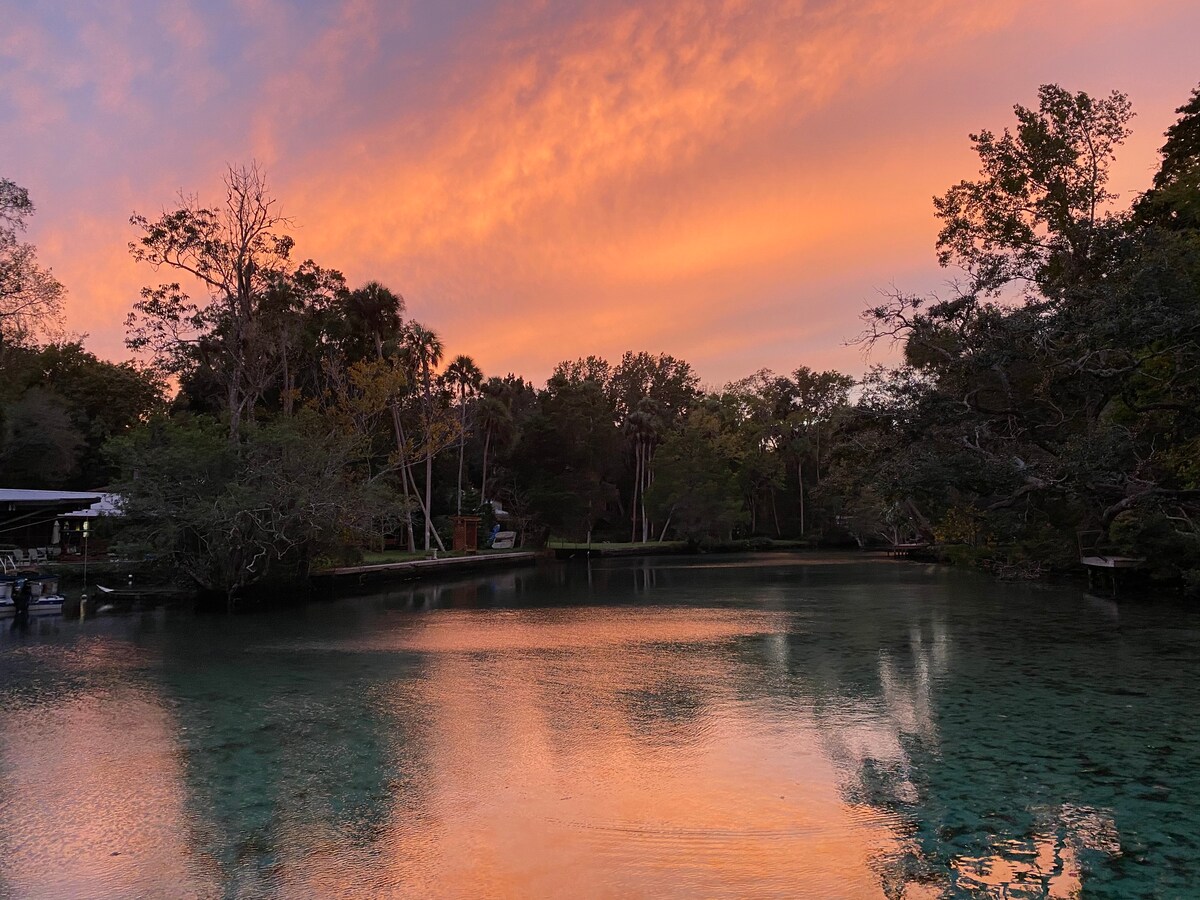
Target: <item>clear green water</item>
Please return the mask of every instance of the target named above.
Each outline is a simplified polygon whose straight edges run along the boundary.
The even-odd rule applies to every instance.
[[[180,610],[76,622],[41,620],[26,635],[0,634],[0,897],[368,897],[385,896],[1200,897],[1200,617],[1183,606],[1143,601],[1118,606],[1071,589],[1004,585],[970,573],[852,557],[679,557],[540,567],[255,615],[201,618]]]

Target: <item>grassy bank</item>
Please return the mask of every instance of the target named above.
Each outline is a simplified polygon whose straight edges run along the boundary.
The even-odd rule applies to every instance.
[[[380,552],[370,551],[362,553],[361,558],[358,564],[366,565],[423,561],[433,558],[433,551],[428,552],[420,551],[412,553],[398,550],[389,550]],[[437,551],[437,559],[445,559],[502,555],[520,550],[520,547],[513,550],[502,550],[482,549],[472,553],[465,551]]]

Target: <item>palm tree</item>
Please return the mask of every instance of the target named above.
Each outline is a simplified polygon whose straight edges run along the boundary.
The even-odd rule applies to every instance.
[[[384,342],[400,335],[403,329],[401,314],[405,311],[405,299],[377,281],[371,281],[349,294],[345,304],[346,318],[351,327],[351,333],[365,333],[372,339],[378,361],[383,362],[385,358]],[[409,508],[410,486],[410,474],[407,456],[407,442],[398,402],[391,403],[391,415],[398,454],[405,507],[405,521],[409,553],[415,551],[415,540]],[[411,495],[417,495],[416,484],[413,480]]]
[[[498,397],[491,394],[487,394],[482,397],[476,409],[477,424],[483,429],[485,437],[483,456],[483,468],[481,490],[482,499],[487,502],[487,484],[489,453],[492,446],[510,437],[514,429],[512,414],[508,405]]]
[[[352,328],[352,333],[364,333],[372,338],[379,358],[383,358],[383,341],[396,335],[402,327],[401,315],[405,309],[405,299],[377,281],[371,281],[350,293],[345,302],[345,317]]]
[[[649,524],[645,511],[645,491],[652,482],[651,463],[653,453],[661,428],[661,421],[657,414],[657,405],[649,398],[643,398],[638,404],[636,411],[629,414],[622,428],[633,444],[635,455],[635,476],[631,508],[631,542],[636,542],[639,505],[639,498],[642,524],[642,543],[648,542]]]
[[[460,408],[460,427],[457,499],[457,514],[462,515],[462,481],[466,428],[466,399],[468,395],[476,393],[482,380],[482,372],[470,356],[458,355],[447,367],[443,376],[447,384],[456,391]]]
[[[443,354],[443,344],[436,334],[419,323],[410,320],[401,333],[401,342],[408,359],[410,370],[418,380],[421,388],[422,423],[424,427],[425,485],[425,499],[423,509],[425,519],[424,550],[430,551],[431,533],[441,549],[445,549],[440,538],[432,528],[431,506],[432,498],[432,463],[436,450],[433,432],[434,424],[434,410],[433,371],[441,361]]]

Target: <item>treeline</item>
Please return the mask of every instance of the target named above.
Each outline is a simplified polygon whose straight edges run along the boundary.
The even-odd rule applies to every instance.
[[[174,562],[203,586],[232,595],[256,580],[302,574],[313,566],[393,543],[415,550],[445,546],[453,513],[481,513],[489,524],[499,503],[527,544],[546,539],[721,542],[755,536],[867,542],[926,541],[958,546],[962,555],[1028,573],[1074,560],[1078,532],[1095,532],[1112,550],[1147,558],[1159,575],[1200,587],[1200,344],[1200,90],[1179,111],[1151,187],[1124,208],[1108,190],[1108,166],[1128,133],[1131,105],[1121,93],[1098,99],[1046,85],[1035,110],[1017,106],[1014,128],[970,136],[981,161],[980,174],[935,198],[939,261],[963,273],[949,298],[895,295],[865,314],[864,342],[899,342],[903,364],[872,369],[861,382],[834,371],[760,372],[718,390],[704,390],[689,363],[665,354],[627,352],[618,362],[592,357],[561,363],[541,388],[514,374],[485,376],[467,355],[448,359],[437,333],[409,317],[401,295],[376,282],[352,290],[338,271],[292,259],[293,241],[259,170],[230,169],[223,204],[206,208],[188,197],[156,219],[134,215],[133,257],[167,278],[145,289],[129,320],[129,346],[154,362],[151,369],[100,363],[75,344],[35,342],[28,321],[5,343],[3,362],[36,374],[41,359],[75,359],[72,378],[106,377],[125,402],[91,404],[68,377],[5,381],[3,454],[45,463],[52,457],[21,449],[21,422],[45,409],[83,442],[60,441],[77,462],[20,476],[44,484],[104,476],[126,499],[125,541]],[[173,401],[161,399],[165,380],[179,385]]]
[[[1031,567],[1075,560],[1077,533],[1091,531],[1103,549],[1145,559],[1156,574],[1200,588],[1200,162],[1200,89],[1178,111],[1182,117],[1168,130],[1159,168],[1149,189],[1123,208],[1108,188],[1108,171],[1117,148],[1129,134],[1130,104],[1122,93],[1098,99],[1044,85],[1037,110],[1016,106],[1016,126],[998,135],[987,130],[971,137],[982,164],[978,179],[956,184],[934,202],[942,227],[936,246],[941,263],[961,268],[965,280],[950,298],[916,298],[899,294],[867,313],[867,340],[902,341],[905,365],[872,372],[840,437],[837,468],[842,494],[856,504],[875,497],[923,537],[984,548],[982,554]]]
[[[108,440],[140,424],[164,405],[165,385],[152,369],[132,363],[110,363],[85,350],[80,339],[63,336],[60,322],[63,287],[50,271],[39,264],[36,248],[22,237],[35,208],[26,190],[8,179],[0,179],[0,478],[3,487],[89,489],[108,483],[117,474],[103,449]]]
[[[486,377],[468,355],[448,359],[438,334],[408,316],[404,297],[376,281],[352,290],[338,271],[292,259],[293,244],[261,172],[251,167],[228,171],[224,204],[209,208],[189,199],[154,220],[134,215],[133,257],[173,279],[145,288],[129,319],[129,345],[154,359],[156,371],[179,382],[178,392],[166,414],[108,445],[123,476],[112,485],[125,499],[125,541],[172,560],[203,586],[231,594],[270,575],[291,575],[391,544],[414,550],[446,549],[453,513],[482,513],[487,525],[502,513],[527,546],[552,535],[565,539],[725,541],[757,531],[778,535],[818,534],[830,520],[814,491],[829,465],[833,416],[849,402],[850,377],[801,369],[787,377],[764,372],[717,393],[705,393],[689,363],[667,355],[628,352],[615,364],[595,357],[560,364],[541,389],[514,374]],[[202,284],[199,299],[183,287]]]

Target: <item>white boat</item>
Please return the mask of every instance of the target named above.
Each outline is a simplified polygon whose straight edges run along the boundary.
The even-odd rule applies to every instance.
[[[57,576],[28,576],[31,592],[29,616],[61,614],[65,598],[59,592],[59,580]],[[14,596],[19,587],[26,579],[10,577],[0,579],[0,619],[14,617],[16,612]]]

